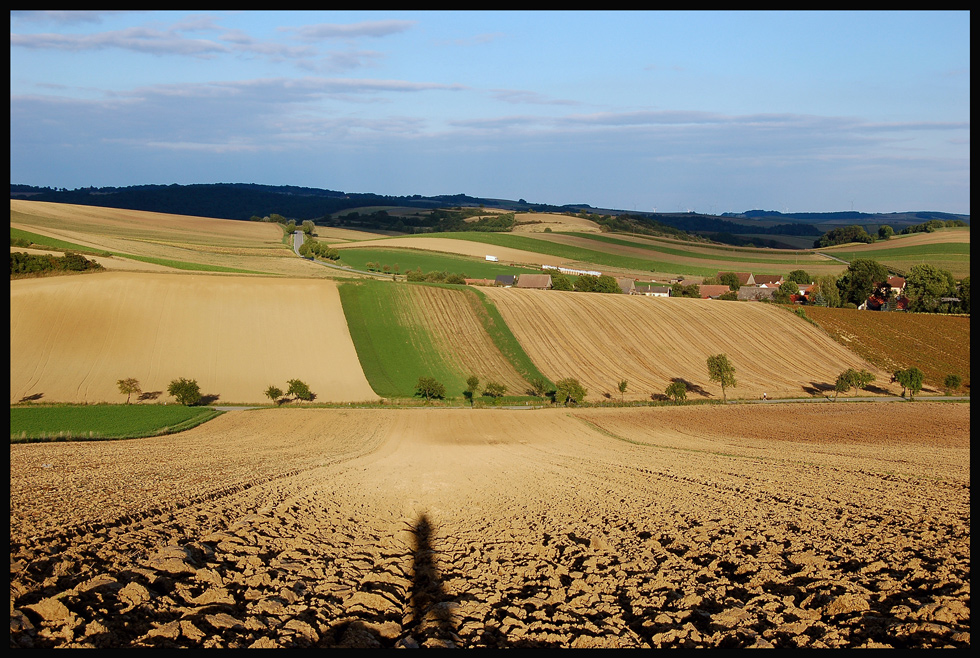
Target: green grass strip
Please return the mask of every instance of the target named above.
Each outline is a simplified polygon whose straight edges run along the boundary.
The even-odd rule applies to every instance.
[[[446,386],[446,397],[459,397],[465,389],[465,376],[450,366],[437,349],[425,328],[410,322],[411,312],[402,286],[415,284],[396,283],[385,281],[344,282],[338,288],[352,339],[364,373],[373,390],[383,398],[413,397],[419,377],[426,376],[434,378]]]
[[[524,350],[500,314],[495,304],[479,288],[469,287],[464,290],[471,295],[471,304],[475,303],[474,308],[484,327],[496,347],[522,377],[530,383],[537,379],[543,380],[549,388],[554,388],[554,384],[539,370]]]
[[[96,405],[36,405],[11,407],[11,443],[47,441],[75,441],[138,438],[174,433],[192,428],[216,417],[223,412],[207,407],[189,407],[178,405],[130,405],[100,404]]]
[[[722,252],[718,254],[707,254],[680,248],[669,247],[654,243],[646,244],[617,238],[602,234],[588,233],[565,232],[561,233],[599,242],[637,248],[680,257],[715,261],[738,262],[752,263],[764,266],[785,264],[792,265],[799,261],[792,259],[776,259],[744,257],[733,256],[728,253]],[[792,256],[795,252],[787,249],[786,254]],[[702,246],[692,242],[692,248]],[[799,252],[806,255],[812,252]]]

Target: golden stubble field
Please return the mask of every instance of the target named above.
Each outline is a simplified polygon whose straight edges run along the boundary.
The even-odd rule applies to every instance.
[[[11,445],[11,647],[361,647],[826,647],[965,648],[970,646],[970,406],[934,402],[772,403],[728,406],[515,411],[452,409],[354,410],[289,408],[231,412],[180,435],[129,441]]]
[[[198,380],[202,393],[215,403],[269,403],[263,392],[272,384],[284,390],[289,379],[302,379],[321,401],[340,402],[378,399],[364,377],[352,343],[335,283],[328,280],[193,274],[108,272],[10,281],[10,399],[84,403],[122,402],[116,383],[119,379],[136,378],[151,401],[169,401],[168,384],[179,377]]]
[[[837,375],[848,368],[866,369],[876,375],[875,388],[860,395],[897,394],[901,391],[889,382],[891,374],[876,368],[831,339],[826,333],[782,308],[770,305],[695,299],[592,294],[569,292],[490,288],[485,290],[533,362],[553,381],[567,377],[578,378],[594,401],[609,396],[619,400],[618,382],[628,381],[625,399],[640,400],[661,394],[676,377],[689,383],[688,399],[723,399],[721,387],[708,379],[707,357],[724,352],[736,370],[736,387],[724,391],[728,399],[757,399],[763,397],[801,397],[832,394]]]

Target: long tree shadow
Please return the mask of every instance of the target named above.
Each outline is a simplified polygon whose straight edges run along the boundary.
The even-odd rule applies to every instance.
[[[410,600],[412,620],[411,625],[411,634],[423,644],[429,643],[434,646],[456,646],[452,639],[456,632],[453,616],[454,605],[451,596],[446,593],[442,583],[432,543],[434,530],[426,514],[422,513],[410,528],[414,538],[413,546],[412,585]]]
[[[19,402],[23,403],[28,402],[36,401],[42,398],[44,394],[42,393],[37,393],[22,397]]]
[[[671,379],[672,384],[679,382],[684,384],[689,392],[697,394],[703,397],[712,397],[712,394],[707,391],[697,384],[695,384],[683,378],[676,377]]]

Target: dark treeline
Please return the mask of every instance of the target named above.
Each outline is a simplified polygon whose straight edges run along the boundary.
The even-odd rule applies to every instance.
[[[61,257],[48,254],[30,254],[23,252],[10,252],[10,265],[11,275],[22,275],[41,274],[49,272],[70,271],[103,270],[103,266],[94,261],[90,261],[82,256],[69,251]]]

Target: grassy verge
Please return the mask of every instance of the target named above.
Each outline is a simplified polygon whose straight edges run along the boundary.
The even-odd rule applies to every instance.
[[[177,405],[127,405],[102,404],[98,405],[34,405],[19,407],[11,407],[11,443],[47,441],[72,441],[135,438],[163,435],[187,430],[214,418],[224,412],[205,407],[188,407]]]

